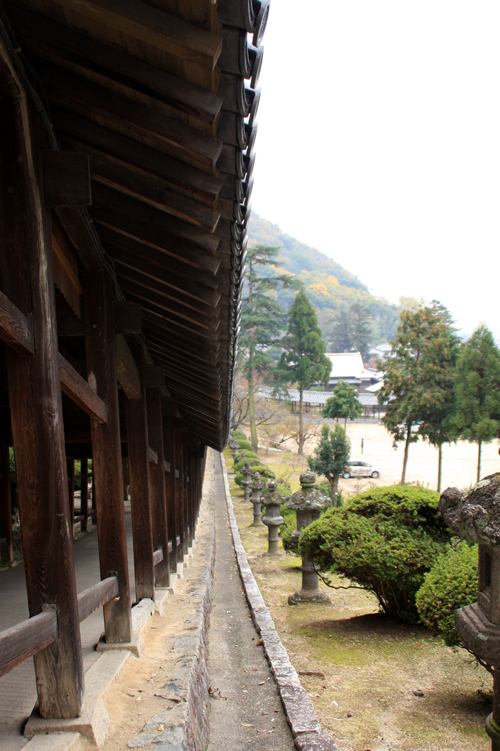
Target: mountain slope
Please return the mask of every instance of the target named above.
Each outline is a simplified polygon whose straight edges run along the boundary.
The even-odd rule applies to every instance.
[[[248,227],[249,245],[260,244],[279,248],[279,270],[288,272],[297,276],[301,281],[309,298],[317,310],[320,325],[325,339],[329,345],[332,340],[331,332],[341,310],[348,310],[353,303],[360,303],[369,311],[372,344],[392,339],[396,330],[399,313],[399,307],[369,293],[367,287],[354,275],[339,264],[319,251],[282,232],[277,225],[252,213]],[[288,308],[293,300],[294,292],[288,291],[279,293],[279,302]]]

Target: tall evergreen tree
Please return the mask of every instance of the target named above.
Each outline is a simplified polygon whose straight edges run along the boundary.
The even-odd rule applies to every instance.
[[[457,345],[448,312],[440,303],[434,301],[428,305],[422,303],[402,311],[396,336],[392,343],[392,353],[379,365],[384,371],[384,382],[378,396],[379,403],[387,402],[387,409],[382,421],[396,442],[405,442],[401,484],[405,484],[409,445],[425,435],[441,444],[447,439],[444,417],[447,413],[446,387],[451,389],[454,367],[454,349]],[[433,423],[434,410],[443,416],[443,424]]]
[[[355,386],[344,381],[340,380],[336,386],[330,398],[326,402],[325,407],[322,412],[323,417],[333,419],[344,418],[344,431],[346,428],[347,418],[352,420],[357,418],[362,414],[363,409],[362,405],[358,398],[358,391]]]
[[[369,352],[371,331],[369,321],[371,316],[365,306],[358,302],[350,306],[349,314],[350,318],[351,346],[351,351],[360,351],[364,363],[367,361]]]
[[[358,351],[361,353],[363,361],[367,361],[369,350],[371,333],[370,320],[370,315],[367,309],[362,303],[355,301],[347,308],[341,308],[332,327],[331,334],[331,345],[334,352],[347,352]]]
[[[339,311],[336,319],[332,326],[331,335],[331,341],[332,351],[341,353],[351,351],[351,336],[349,314],[348,310],[343,306]]]
[[[309,455],[307,459],[310,469],[315,472],[326,477],[330,484],[334,506],[338,506],[338,486],[339,478],[345,471],[346,465],[350,456],[351,446],[350,441],[345,432],[344,428],[336,423],[332,428],[325,423],[322,427],[320,440],[315,450],[313,455]]]
[[[274,364],[268,350],[272,347],[279,345],[281,336],[286,326],[286,312],[276,301],[276,290],[281,286],[298,286],[292,276],[287,274],[277,275],[272,269],[276,265],[279,249],[258,245],[249,248],[247,254],[244,291],[242,305],[241,325],[239,343],[239,358],[243,368],[243,373],[248,383],[248,414],[250,426],[251,442],[255,452],[258,447],[258,441],[255,414],[255,386],[256,378],[269,379]]]
[[[457,361],[460,348],[460,340],[457,334],[448,310],[435,301],[433,305],[433,327],[434,333],[427,343],[426,352],[426,367],[424,373],[426,380],[425,387],[428,393],[427,409],[423,408],[421,413],[422,421],[418,432],[438,449],[437,492],[441,491],[443,453],[443,445],[457,439],[458,433],[454,420],[455,414],[455,402],[454,389]]]
[[[326,346],[322,338],[322,333],[319,327],[315,310],[303,291],[299,291],[296,296],[289,311],[289,320],[287,333],[282,342],[285,350],[281,357],[277,373],[282,380],[287,383],[297,383],[299,392],[299,413],[298,454],[303,455],[304,438],[303,429],[303,391],[310,385],[316,382],[327,383],[331,368],[331,361],[325,356]]]
[[[480,325],[463,347],[458,360],[455,392],[456,396],[456,410],[455,423],[463,438],[478,444],[477,480],[480,481],[482,444],[492,441],[500,432],[500,351],[494,341],[492,334],[485,325]]]

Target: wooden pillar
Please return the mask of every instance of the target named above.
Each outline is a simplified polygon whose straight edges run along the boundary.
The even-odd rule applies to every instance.
[[[147,416],[145,390],[143,390],[141,399],[126,399],[126,413],[129,475],[130,479],[131,501],[136,598],[136,602],[145,598],[155,599],[152,526],[150,496]]]
[[[176,515],[178,522],[178,534],[180,541],[177,552],[177,558],[179,562],[182,562],[187,551],[186,522],[185,500],[184,493],[184,449],[183,445],[184,439],[184,428],[181,420],[175,419],[175,463],[176,477],[175,481],[176,485]]]
[[[96,507],[101,580],[115,574],[119,583],[119,596],[104,604],[104,614],[106,641],[110,643],[130,642],[131,636],[131,614],[123,492],[115,338],[113,316],[112,282],[104,271],[98,269],[85,272],[83,276],[85,324],[87,357],[87,377],[89,383],[107,406],[109,420],[105,424],[91,418],[93,494]]]
[[[175,572],[177,568],[177,563],[179,559],[179,554],[177,546],[178,526],[179,522],[177,512],[175,467],[175,434],[173,424],[173,417],[170,415],[164,415],[163,420],[164,452],[165,461],[170,465],[170,471],[165,473],[165,483],[167,514],[167,521],[170,540],[172,544],[172,549],[170,557],[170,571]]]
[[[81,459],[80,484],[81,512],[83,519],[81,525],[82,531],[87,532],[89,528],[89,519],[88,488],[88,459]]]
[[[191,460],[191,453],[189,445],[186,443],[184,454],[184,488],[186,516],[186,548],[192,547],[192,545],[194,534],[194,521],[192,505],[192,483]]]
[[[75,501],[75,482],[74,459],[70,458],[72,459],[67,459],[67,466],[68,488],[68,495],[70,510],[70,524],[71,534],[74,538],[74,533]]]
[[[163,552],[163,559],[155,568],[155,582],[157,587],[168,587],[170,583],[170,566],[168,548],[168,524],[166,498],[166,482],[164,464],[164,452],[161,391],[159,387],[146,389],[147,399],[147,413],[149,445],[156,454],[158,459],[157,464],[150,464],[150,471],[151,502],[153,522],[153,548],[157,551],[160,547]]]
[[[0,445],[0,538],[5,539],[5,543],[1,548],[1,562],[10,564],[14,563],[13,550],[12,519],[11,489],[10,484],[10,473],[9,446],[4,443]]]
[[[61,392],[58,367],[58,349],[49,218],[41,200],[41,177],[38,163],[39,153],[35,139],[31,137],[26,100],[20,98],[0,98],[0,260],[2,291],[32,323],[34,354],[25,356],[6,346],[6,357],[13,442],[16,460],[18,494],[30,617],[52,608],[57,612],[59,637],[54,643],[34,656],[39,712],[45,718],[70,718],[81,714],[84,683],[76,584],[70,524]]]

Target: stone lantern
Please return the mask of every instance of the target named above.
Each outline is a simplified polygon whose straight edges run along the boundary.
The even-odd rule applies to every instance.
[[[261,516],[262,491],[265,486],[265,482],[260,479],[260,474],[257,470],[253,475],[252,485],[251,483],[252,495],[250,500],[253,505],[253,510],[254,518],[251,527],[258,527],[262,525]]]
[[[297,519],[297,527],[292,534],[292,539],[297,541],[303,528],[319,518],[321,511],[331,505],[331,499],[324,495],[315,487],[316,481],[316,476],[311,470],[307,470],[300,475],[301,490],[294,493],[287,502],[287,507],[296,511]],[[302,588],[294,594],[289,596],[288,603],[292,605],[303,602],[330,602],[328,595],[319,589],[318,575],[313,563],[306,559],[302,559]]]
[[[493,711],[487,718],[485,723],[486,731],[492,740],[492,751],[500,751],[500,641],[500,472],[486,477],[475,485],[467,495],[463,495],[457,488],[448,488],[441,496],[439,505],[445,521],[458,536],[478,545],[479,550],[478,573],[478,590],[477,603],[458,609],[455,613],[455,624],[465,646],[483,662],[494,667],[494,692]]]
[[[239,449],[239,445],[235,438],[233,438],[230,443],[229,445],[230,447],[233,460],[234,461]]]
[[[268,481],[268,492],[264,493],[262,500],[266,507],[266,513],[262,521],[268,528],[268,554],[277,554],[279,542],[279,527],[285,522],[280,513],[280,505],[285,501],[285,497],[276,491],[277,485],[276,480],[272,479]]]
[[[250,468],[249,462],[245,462],[245,463],[241,471],[243,476],[242,483],[243,488],[244,492],[244,502],[248,502],[250,495],[250,488],[252,481],[252,476],[253,472]]]

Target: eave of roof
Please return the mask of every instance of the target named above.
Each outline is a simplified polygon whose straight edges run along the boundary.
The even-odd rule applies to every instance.
[[[256,111],[259,99],[257,86],[262,56],[260,45],[267,17],[268,1],[222,0],[216,5],[201,0],[115,3],[110,0],[20,0],[3,4],[13,30],[30,66],[42,80],[57,138],[63,149],[90,154],[93,202],[88,211],[93,225],[77,228],[83,213],[69,210],[57,212],[82,261],[85,243],[98,242],[104,250],[106,263],[114,272],[116,287],[125,300],[141,304],[143,315],[143,336],[151,360],[164,368],[166,386],[193,435],[219,451],[226,443],[229,426],[253,160]],[[254,47],[248,43],[247,32],[253,32]]]

